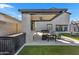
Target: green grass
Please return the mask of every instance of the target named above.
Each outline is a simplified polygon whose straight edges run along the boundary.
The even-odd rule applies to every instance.
[[[61,35],[69,37],[74,39],[79,40],[79,36],[73,36],[69,34],[65,33],[61,34]]]
[[[20,55],[79,55],[79,46],[25,46],[19,54]]]

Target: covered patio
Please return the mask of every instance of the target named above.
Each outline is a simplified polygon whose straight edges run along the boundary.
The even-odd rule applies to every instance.
[[[23,10],[19,10],[22,14],[23,17],[21,18],[23,19],[22,22],[22,28],[23,26],[22,32],[25,33],[26,33],[26,45],[29,44],[27,45],[32,44],[30,45],[34,44],[38,45],[36,44],[63,44],[67,43],[65,44],[69,43],[71,43],[62,39],[60,33],[57,33],[56,30],[59,31],[63,31],[67,32],[65,31],[69,32],[66,30],[69,30],[68,25],[69,25],[67,21],[65,22],[63,19],[66,18],[66,20],[70,20],[68,19],[70,18],[67,19],[68,16],[69,18],[69,14],[67,11],[66,13],[67,9],[33,9],[35,10],[31,9],[27,10],[29,9],[21,9]],[[61,19],[62,23],[57,22],[60,21],[61,18],[62,20]],[[56,19],[54,18],[57,18],[56,20],[57,21],[51,21]],[[58,15],[59,16],[61,17],[58,18],[57,19]],[[66,15],[67,13],[67,17],[64,16],[66,16]],[[63,16],[61,16],[59,15],[61,15]],[[64,23],[62,22],[64,21]]]

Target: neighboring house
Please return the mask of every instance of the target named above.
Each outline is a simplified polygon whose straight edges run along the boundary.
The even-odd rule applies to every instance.
[[[79,21],[71,21],[70,28],[71,32],[72,32],[74,33],[79,32]]]
[[[15,19],[15,18],[3,13],[0,13],[0,36],[2,36],[12,34],[21,32],[21,21],[17,19]]]
[[[35,31],[48,30],[52,32],[63,33],[69,33],[70,18],[70,13],[66,11],[68,10],[66,9],[22,9],[18,10],[22,13],[22,28],[23,26],[22,31],[26,33],[27,42],[31,41],[32,39],[33,41],[33,34]]]

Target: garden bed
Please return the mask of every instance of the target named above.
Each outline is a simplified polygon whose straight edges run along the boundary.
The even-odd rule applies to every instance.
[[[61,35],[72,38],[73,39],[79,40],[79,36],[75,35],[72,35],[68,33],[65,33],[61,34]]]

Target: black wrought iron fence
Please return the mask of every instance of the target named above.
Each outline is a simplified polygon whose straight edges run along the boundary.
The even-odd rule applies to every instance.
[[[18,50],[25,42],[25,36],[26,38],[25,34],[26,35],[25,33],[22,33],[18,35],[17,34],[5,37],[0,37],[0,55],[10,55],[15,54]]]

